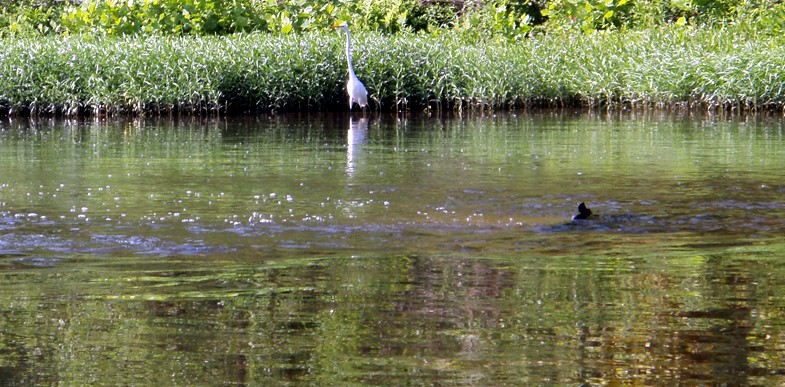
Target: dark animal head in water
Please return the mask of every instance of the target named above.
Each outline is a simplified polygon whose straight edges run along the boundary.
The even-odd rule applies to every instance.
[[[592,211],[588,208],[586,206],[584,202],[582,202],[578,205],[578,209],[579,213],[573,216],[572,220],[580,220],[587,219],[592,213]]]

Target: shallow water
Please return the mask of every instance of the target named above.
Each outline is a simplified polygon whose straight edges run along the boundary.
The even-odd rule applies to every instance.
[[[2,384],[58,383],[69,384],[547,384],[676,383],[785,384],[784,332],[785,244],[781,239],[785,225],[785,131],[781,118],[539,113],[475,117],[292,115],[249,119],[107,122],[0,120],[0,368]],[[587,222],[568,222],[582,200],[599,216]]]

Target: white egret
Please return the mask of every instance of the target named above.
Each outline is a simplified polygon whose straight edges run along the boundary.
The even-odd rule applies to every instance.
[[[349,108],[351,112],[352,107],[355,102],[363,109],[368,105],[367,91],[363,84],[357,77],[353,69],[351,57],[351,52],[350,35],[348,25],[344,22],[343,24],[330,27],[332,28],[341,28],[346,34],[346,51],[348,67],[348,78],[346,87],[349,98]]]

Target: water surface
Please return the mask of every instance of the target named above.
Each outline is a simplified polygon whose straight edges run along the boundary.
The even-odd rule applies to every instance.
[[[784,286],[785,150],[782,118],[536,113],[532,114],[467,117],[298,115],[236,119],[137,120],[129,122],[20,120],[0,122],[0,363],[3,384],[55,383],[72,384],[537,384],[682,383],[785,384]],[[600,216],[590,222],[568,222],[581,200]]]

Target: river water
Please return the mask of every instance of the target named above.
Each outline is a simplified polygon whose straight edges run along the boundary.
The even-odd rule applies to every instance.
[[[544,384],[785,384],[785,123],[781,117],[654,114],[583,114],[541,112],[460,117],[318,114],[200,120],[196,118],[122,121],[0,120],[0,383],[6,385],[55,384],[244,385],[295,384],[377,385],[404,384],[515,385]],[[570,222],[580,201],[592,208],[594,220]]]

